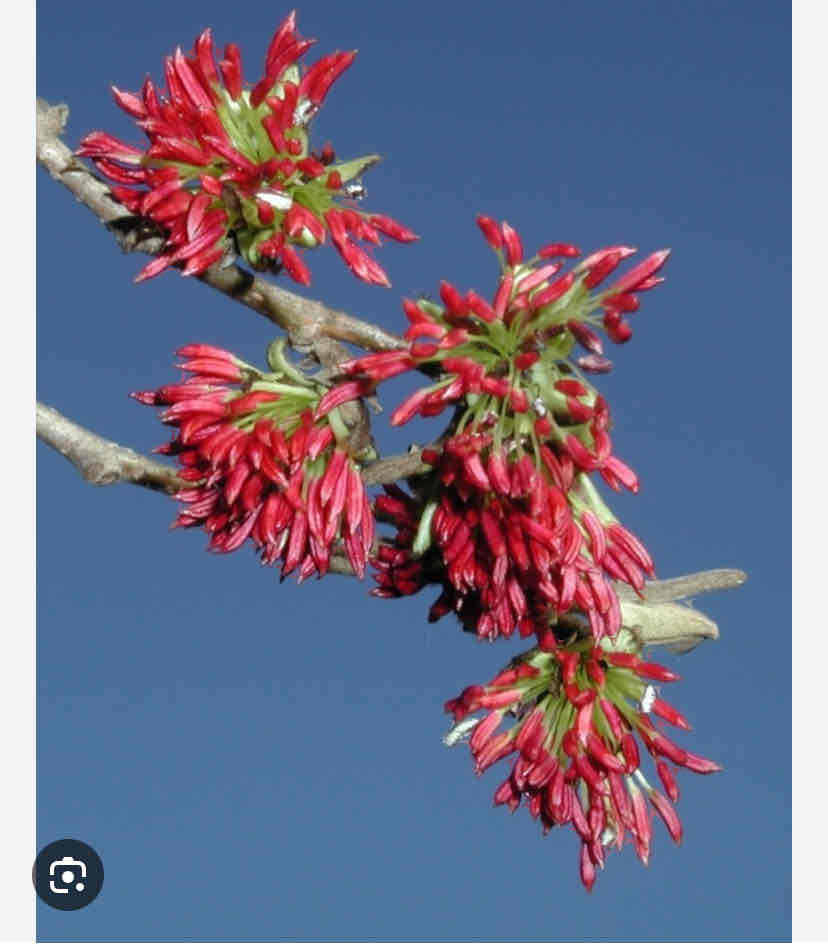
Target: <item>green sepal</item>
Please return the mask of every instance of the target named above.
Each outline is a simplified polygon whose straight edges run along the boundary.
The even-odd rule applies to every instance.
[[[432,544],[432,521],[438,505],[437,500],[431,500],[425,507],[420,520],[417,531],[412,544],[412,554],[414,558],[421,558]]]
[[[611,728],[598,699],[593,703],[593,711],[592,722],[601,737],[606,744],[616,748],[617,744]]]
[[[577,319],[583,314],[578,309],[589,295],[589,291],[583,286],[583,280],[578,280],[558,299],[538,309],[535,315],[535,323],[538,329],[546,329],[557,323],[563,323],[572,319]]]
[[[551,361],[562,361],[568,359],[575,345],[575,339],[571,332],[567,329],[547,341],[546,346],[542,354],[542,360]]]
[[[562,378],[552,355],[543,357],[528,369],[530,380],[539,389],[541,398],[549,405],[553,398],[555,392],[554,383]],[[543,354],[547,355],[548,349]]]
[[[285,140],[298,140],[302,147],[302,152],[298,155],[291,155],[291,160],[295,162],[302,159],[308,155],[309,141],[308,133],[303,126],[293,126],[285,131]]]
[[[242,95],[242,102],[240,103],[230,98],[229,93],[221,87],[218,91],[220,99],[216,106],[216,111],[220,121],[230,139],[233,146],[239,150],[243,150],[247,139],[243,125],[244,121],[243,112],[249,111],[249,105],[244,99],[244,91]]]
[[[284,377],[289,378],[301,385],[315,391],[316,389],[311,383],[309,379],[292,364],[288,358],[286,352],[289,340],[285,337],[276,338],[268,347],[266,358],[271,371]]]
[[[601,640],[601,646],[604,651],[608,653],[620,652],[621,653],[631,653],[637,656],[640,654],[642,648],[637,636],[629,629],[622,627],[615,637],[604,636]]]
[[[338,164],[330,165],[327,172],[337,171],[342,179],[343,183],[351,180],[359,176],[371,167],[377,164],[381,161],[381,155],[377,154],[371,154]]]
[[[248,198],[241,198],[241,214],[246,224],[252,229],[257,231],[261,229],[262,225],[258,213],[258,208],[255,202]]]
[[[425,313],[433,319],[442,319],[444,316],[444,308],[440,305],[426,298],[419,298],[417,302],[418,307]]]
[[[284,349],[286,342],[286,338],[277,338],[271,342],[267,349],[266,356],[266,360],[271,372],[278,373],[282,371],[281,364],[284,357]]]
[[[549,730],[549,736],[546,743],[548,752],[557,756],[565,733],[571,728],[575,721],[576,710],[563,696],[555,695],[553,699],[553,705],[550,705],[549,710],[553,715],[553,722]]]
[[[489,341],[502,352],[508,353],[513,346],[509,330],[501,320],[497,320],[487,325]]]
[[[251,246],[254,235],[247,228],[234,230],[234,234],[239,254],[242,258],[252,263],[257,263],[259,259],[258,255],[254,250],[251,258]]]
[[[261,260],[260,254],[258,252],[258,246],[274,235],[275,231],[273,227],[268,227],[253,234],[248,230],[242,230],[236,231],[237,238],[241,255],[252,265],[258,265]]]
[[[330,198],[330,194],[324,186],[319,184],[315,180],[291,188],[291,196],[294,202],[299,204],[321,219],[324,212],[332,206],[333,202]]]
[[[291,237],[291,242],[308,249],[313,249],[319,246],[319,243],[307,227],[303,227],[301,233],[297,236]]]
[[[644,695],[647,686],[641,678],[637,675],[633,669],[615,666],[611,664],[607,667],[606,676],[605,692],[620,695],[636,702],[640,702]],[[617,704],[622,703],[621,699],[612,699]]]
[[[350,430],[342,417],[339,407],[330,410],[326,416],[327,422],[332,430],[338,446],[347,443]]]
[[[575,476],[575,492],[601,521],[605,526],[618,521],[601,496],[594,482],[588,474],[581,472]],[[623,631],[613,639],[613,650],[627,650],[630,648],[617,645]],[[621,645],[627,644],[626,639]]]
[[[256,110],[261,117],[270,114],[270,109],[266,102],[267,98],[276,98],[283,100],[285,96],[284,85],[289,82],[298,86],[301,80],[299,69],[297,65],[293,64],[285,69],[281,74],[279,78],[269,90]],[[246,101],[250,106],[249,92],[246,92]]]
[[[281,93],[280,97],[284,96],[283,85],[286,81],[299,86],[301,77],[298,65],[292,64],[283,71],[279,85]]]
[[[513,436],[523,439],[532,437],[534,420],[533,422],[534,410],[532,414],[526,413],[518,414],[514,416],[513,429]]]

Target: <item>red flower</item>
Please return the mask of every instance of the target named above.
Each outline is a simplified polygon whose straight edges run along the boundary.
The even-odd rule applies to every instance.
[[[469,742],[478,775],[499,760],[517,752],[508,778],[495,790],[494,804],[505,804],[514,812],[524,801],[532,817],[541,821],[545,833],[557,825],[571,824],[580,840],[580,870],[583,883],[589,890],[611,847],[621,848],[628,837],[644,864],[649,858],[652,828],[641,787],[677,844],[682,838],[681,822],[667,797],[652,788],[642,772],[636,736],[651,754],[670,800],[678,800],[676,782],[664,759],[697,772],[719,771],[717,764],[685,752],[656,730],[646,711],[653,690],[641,677],[654,668],[662,680],[675,675],[640,660],[630,635],[620,636],[613,646],[628,648],[617,652],[570,627],[573,641],[564,643],[561,628],[548,632],[540,648],[518,657],[486,686],[471,686],[444,707],[459,722],[480,709],[488,711],[471,730]],[[512,722],[508,729],[498,729],[507,718]]]
[[[361,280],[389,286],[385,272],[354,240],[379,244],[379,233],[405,243],[417,238],[413,232],[385,216],[358,212],[351,204],[365,193],[357,177],[379,159],[376,154],[337,164],[330,144],[317,154],[310,150],[307,126],[323,102],[333,82],[352,64],[356,52],[334,52],[306,68],[298,62],[314,42],[299,37],[294,12],[279,25],[267,52],[264,75],[249,91],[244,86],[239,48],[229,43],[216,70],[210,29],[200,34],[190,56],[179,50],[165,59],[166,95],[160,94],[148,78],[139,95],[112,89],[117,104],[132,117],[150,140],[145,151],[124,143],[104,132],[92,132],[83,139],[78,155],[90,157],[101,172],[116,183],[111,194],[135,214],[152,218],[166,233],[165,251],[141,270],[138,281],[156,275],[172,264],[182,264],[183,275],[199,274],[231,252],[239,252],[255,269],[284,268],[295,281],[308,286],[311,276],[297,248],[312,248],[324,242],[328,232],[347,265]]]
[[[298,568],[300,582],[314,573],[326,574],[335,545],[340,541],[355,573],[362,578],[374,535],[374,520],[355,456],[351,455],[346,429],[334,406],[321,419],[316,412],[324,389],[310,382],[302,384],[298,372],[279,370],[285,361],[281,345],[271,346],[272,373],[263,373],[222,350],[203,345],[188,345],[177,352],[186,360],[178,366],[191,375],[177,384],[131,395],[142,403],[166,406],[161,416],[165,423],[178,429],[177,436],[158,451],[175,456],[181,468],[179,475],[193,484],[175,495],[185,505],[174,526],[202,526],[210,535],[209,550],[229,553],[251,539],[266,565],[281,561],[283,578]]]
[[[424,451],[422,459],[435,465],[433,472],[414,479],[414,497],[395,487],[376,500],[377,516],[395,525],[395,539],[381,544],[373,564],[377,569],[375,596],[393,597],[415,593],[427,583],[440,583],[444,590],[430,610],[430,621],[452,611],[481,638],[510,637],[516,628],[526,637],[553,618],[576,610],[588,618],[595,639],[616,634],[622,623],[617,593],[607,576],[628,582],[640,592],[644,586],[644,573],[653,574],[652,562],[642,543],[613,519],[595,492],[586,489],[571,457],[544,444],[540,448],[543,463],[539,470],[529,455],[514,449],[514,443],[497,443],[497,426],[494,422],[485,429],[452,436],[445,441],[442,451]]]
[[[635,249],[618,245],[594,252],[567,273],[560,274],[561,262],[545,262],[552,257],[576,257],[580,251],[568,244],[549,244],[525,262],[519,236],[511,227],[481,216],[477,223],[501,262],[501,279],[490,303],[472,290],[463,295],[447,281],[440,284],[441,305],[428,300],[404,300],[403,308],[410,325],[405,334],[409,347],[356,358],[344,366],[347,374],[375,383],[419,367],[439,376],[429,387],[417,389],[392,415],[392,424],[403,425],[415,415],[435,416],[448,407],[463,408],[457,432],[480,427],[489,417],[496,416],[499,438],[516,442],[518,451],[532,453],[537,467],[541,466],[540,443],[569,454],[580,471],[598,471],[612,488],[638,490],[637,477],[612,451],[609,410],[604,400],[580,372],[601,372],[610,369],[597,328],[603,325],[612,341],[621,342],[629,338],[629,327],[621,315],[638,307],[636,294],[658,283],[654,275],[666,261],[669,251],[655,252],[605,291],[592,292]],[[574,357],[576,343],[588,351],[586,356]]]

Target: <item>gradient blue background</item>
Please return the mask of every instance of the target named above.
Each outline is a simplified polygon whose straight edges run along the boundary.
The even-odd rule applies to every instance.
[[[664,286],[644,297],[630,345],[613,351],[617,370],[600,382],[614,408],[616,449],[642,476],[641,494],[612,500],[618,513],[650,546],[662,578],[718,565],[743,567],[751,577],[745,588],[696,601],[721,625],[722,639],[682,658],[659,655],[684,675],[667,693],[695,725],[684,744],[723,763],[722,775],[681,778],[685,842],[676,849],[658,823],[651,866],[644,870],[628,850],[611,856],[590,897],[579,887],[576,838],[567,828],[544,839],[525,811],[491,810],[491,794],[506,766],[475,779],[466,748],[445,749],[442,703],[469,683],[488,680],[521,645],[480,645],[446,620],[429,627],[424,618],[433,594],[396,602],[376,602],[352,579],[281,585],[246,549],[226,558],[208,556],[203,533],[168,532],[175,505],[159,495],[127,486],[93,489],[50,449],[38,445],[38,846],[71,835],[94,845],[106,866],[104,892],[87,910],[63,914],[38,903],[39,940],[559,940],[765,940],[790,938],[789,387],[789,13],[782,2],[391,3],[318,1],[299,10],[302,33],[320,38],[318,50],[359,47],[358,61],[336,86],[315,126],[317,143],[330,139],[343,157],[378,150],[387,160],[367,177],[368,207],[397,217],[424,236],[419,244],[380,251],[395,287],[389,292],[358,283],[327,249],[309,257],[315,279],[309,294],[393,329],[401,328],[400,295],[435,289],[441,277],[490,293],[495,265],[473,222],[478,211],[511,221],[530,250],[550,240],[571,240],[589,249],[615,242],[674,249]],[[131,280],[146,258],[121,255],[103,227],[64,190],[38,171],[38,397],[103,434],[145,451],[166,439],[152,411],[127,399],[127,392],[174,380],[173,349],[188,341],[211,341],[259,361],[273,333],[269,323],[204,287],[170,273],[138,287]],[[211,24],[218,43],[239,42],[248,78],[257,79],[270,33],[287,9],[207,2],[121,6],[40,0],[37,94],[71,106],[67,143],[98,127],[139,141],[110,99],[109,84],[136,90],[147,72],[160,79],[161,57]],[[434,430],[423,422],[395,432],[378,423],[379,443],[390,454]],[[389,384],[385,403],[394,406],[409,383]]]

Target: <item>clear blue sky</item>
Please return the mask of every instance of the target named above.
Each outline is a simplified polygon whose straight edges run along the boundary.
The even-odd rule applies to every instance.
[[[648,295],[603,387],[615,413],[615,448],[642,476],[641,494],[614,500],[617,513],[648,544],[662,578],[714,566],[740,566],[751,576],[745,588],[697,601],[720,624],[722,639],[681,658],[659,655],[684,675],[667,693],[695,726],[685,745],[724,764],[723,774],[681,778],[685,842],[675,849],[659,823],[649,869],[627,852],[611,856],[590,897],[579,887],[576,837],[567,829],[543,837],[528,815],[490,807],[503,766],[477,780],[466,748],[445,749],[443,702],[470,683],[488,680],[519,648],[519,643],[478,644],[450,623],[425,624],[429,597],[377,602],[353,579],[283,585],[247,551],[209,557],[203,533],[168,532],[175,504],[132,486],[92,489],[56,454],[38,445],[38,845],[70,835],[95,846],[107,870],[103,893],[89,908],[70,914],[38,904],[39,940],[769,940],[790,938],[789,357],[789,10],[782,2],[575,2],[349,3],[318,0],[299,7],[299,28],[325,51],[357,47],[360,57],[334,89],[315,127],[344,157],[379,150],[387,160],[367,177],[369,208],[392,214],[423,235],[419,244],[382,250],[392,290],[360,285],[327,250],[312,256],[313,296],[394,329],[401,327],[400,296],[435,288],[442,277],[487,294],[495,281],[494,263],[473,223],[478,211],[511,221],[528,247],[568,239],[588,249],[616,242],[673,250],[664,286]],[[146,258],[122,256],[94,217],[38,171],[38,392],[41,399],[109,437],[146,451],[166,439],[154,413],[128,399],[127,392],[174,380],[173,349],[190,341],[211,341],[259,361],[273,334],[268,322],[172,272],[138,287],[131,280]],[[161,57],[211,25],[218,42],[238,41],[248,77],[256,78],[273,28],[289,8],[187,1],[116,8],[99,0],[76,4],[40,0],[37,94],[70,105],[69,144],[96,128],[140,140],[110,99],[109,85],[136,90],[147,73],[161,78]],[[426,424],[391,432],[380,422],[377,439],[389,454],[428,434]],[[409,387],[388,385],[388,406]]]

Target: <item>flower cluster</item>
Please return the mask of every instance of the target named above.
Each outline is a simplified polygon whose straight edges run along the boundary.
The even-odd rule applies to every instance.
[[[640,649],[626,631],[600,646],[574,628],[570,640],[561,641],[561,628],[541,634],[540,647],[517,658],[486,686],[470,686],[444,707],[467,734],[478,775],[504,757],[517,753],[509,775],[495,791],[494,803],[507,805],[514,812],[524,800],[532,817],[540,820],[545,833],[554,826],[571,824],[581,841],[580,868],[582,883],[590,890],[611,846],[620,849],[628,837],[643,863],[648,863],[653,827],[645,795],[677,844],[682,838],[682,826],[673,805],[680,795],[671,764],[704,774],[720,770],[718,764],[680,748],[657,727],[651,713],[677,728],[690,728],[682,715],[658,695],[658,689],[646,681],[672,682],[679,677],[662,666],[641,660]],[[643,772],[637,739],[652,757],[665,794],[650,785]],[[479,710],[487,711],[483,718],[468,720],[468,715]],[[504,720],[512,725],[501,730]]]
[[[337,164],[330,144],[317,153],[310,150],[308,124],[322,104],[333,82],[353,63],[356,52],[333,52],[306,68],[298,62],[314,42],[297,34],[294,11],[280,24],[268,47],[263,77],[250,89],[245,88],[239,48],[230,43],[216,69],[210,29],[203,31],[189,56],[179,49],[165,60],[166,96],[148,78],[138,95],[112,88],[116,102],[148,136],[149,145],[144,151],[99,130],[84,137],[77,154],[88,157],[114,184],[111,193],[133,213],[153,219],[166,233],[165,250],[140,271],[138,281],[154,276],[173,264],[181,264],[183,275],[198,274],[234,251],[255,268],[283,268],[295,281],[308,286],[311,277],[300,250],[324,244],[327,234],[353,274],[368,283],[389,286],[385,271],[356,241],[377,245],[383,235],[405,243],[417,239],[414,233],[389,217],[357,211],[352,202],[365,194],[358,176],[379,159],[375,154]]]
[[[175,495],[185,506],[173,525],[203,527],[210,535],[209,550],[231,553],[250,538],[266,565],[281,561],[283,578],[297,568],[300,582],[316,572],[321,578],[328,570],[335,543],[340,542],[355,573],[362,578],[374,536],[373,514],[357,465],[362,456],[354,456],[345,424],[337,409],[325,401],[324,389],[301,375],[285,358],[283,342],[276,342],[267,353],[272,371],[264,373],[214,345],[187,344],[176,353],[185,359],[178,367],[190,374],[179,383],[131,395],[143,404],[164,406],[162,421],[178,429],[175,438],[157,451],[175,456],[180,466],[179,476],[193,484]]]
[[[455,410],[441,448],[422,453],[433,472],[413,483],[414,496],[380,498],[377,510],[398,528],[394,541],[382,545],[376,560],[380,597],[408,594],[429,582],[442,583],[444,591],[431,613],[432,620],[452,609],[482,637],[509,636],[517,626],[523,636],[574,607],[588,617],[595,640],[618,633],[620,616],[616,592],[608,579],[624,580],[640,593],[654,566],[643,544],[615,520],[588,476],[597,471],[611,488],[638,491],[637,475],[612,452],[609,406],[582,373],[609,370],[596,328],[602,326],[613,341],[625,342],[632,334],[623,314],[639,307],[637,293],[655,286],[669,251],[654,252],[604,291],[594,291],[635,249],[618,245],[594,252],[561,276],[562,260],[580,255],[572,244],[550,243],[526,261],[520,239],[511,227],[481,216],[477,222],[501,264],[501,277],[491,303],[472,290],[463,295],[447,281],[440,286],[441,305],[425,299],[404,301],[409,346],[356,359],[344,366],[347,373],[367,386],[415,368],[437,377],[433,384],[415,391],[392,415],[392,424],[404,424],[416,414],[433,417],[449,407]],[[433,544],[439,552],[438,560],[422,558]],[[586,356],[573,356],[577,343],[587,350]]]
[[[659,250],[617,275],[635,249],[618,243],[583,256],[572,243],[548,243],[529,258],[511,225],[479,215],[476,223],[499,262],[498,284],[489,298],[442,281],[438,297],[402,300],[408,327],[398,347],[346,361],[333,385],[303,373],[286,357],[286,338],[270,345],[265,372],[210,344],[190,344],[180,349],[180,381],[132,395],[138,402],[161,407],[161,419],[176,432],[157,452],[175,457],[184,486],[174,496],[183,505],[173,525],[204,528],[212,551],[230,553],[250,541],[264,565],[281,564],[281,576],[324,576],[344,554],[358,578],[374,566],[377,597],[394,598],[438,586],[428,621],[452,614],[481,640],[535,637],[533,648],[515,658],[487,684],[470,686],[444,706],[456,721],[445,742],[468,738],[477,774],[513,755],[510,774],[495,791],[494,802],[515,811],[523,802],[545,831],[570,823],[580,840],[580,879],[590,891],[610,849],[629,840],[646,865],[652,840],[651,805],[677,844],[682,837],[674,766],[709,774],[720,766],[678,746],[662,732],[662,721],[688,730],[686,719],[661,697],[655,684],[678,679],[670,670],[647,661],[619,596],[618,582],[643,596],[655,566],[644,544],[617,520],[597,490],[595,473],[613,490],[639,491],[638,475],[613,452],[610,408],[590,379],[612,369],[602,338],[625,344],[641,293],[658,286],[670,250]],[[161,252],[138,273],[139,282],[172,267],[192,276],[239,256],[255,270],[286,273],[298,284],[311,284],[304,252],[330,241],[357,279],[389,287],[389,278],[367,249],[387,237],[407,244],[418,236],[390,217],[357,209],[366,192],[360,176],[380,159],[375,154],[339,162],[331,144],[312,150],[308,129],[334,83],[353,63],[356,52],[335,51],[308,65],[302,60],[315,41],[298,34],[294,10],[280,23],[268,46],[262,78],[246,86],[239,48],[230,42],[217,63],[211,31],[205,28],[188,55],[179,48],[164,60],[165,89],[147,78],[138,94],[112,87],[115,101],[148,137],[139,148],[99,130],[85,136],[78,151],[112,182],[111,195],[164,239]],[[348,425],[360,411],[348,403],[374,393],[378,384],[409,371],[428,378],[390,415],[393,426],[450,412],[437,443],[418,451],[422,464],[405,488],[389,483],[371,505],[360,470],[375,454],[363,424]],[[639,745],[650,753],[663,793],[646,780]],[[375,544],[375,516],[394,530]]]
[[[612,365],[605,357],[598,327],[616,344],[627,342],[633,333],[625,315],[640,308],[637,294],[657,286],[663,279],[656,275],[669,256],[669,250],[655,251],[601,292],[592,291],[615,271],[621,262],[636,252],[635,248],[621,245],[598,249],[561,275],[562,259],[575,259],[581,252],[573,244],[553,243],[543,246],[533,258],[526,260],[518,233],[505,222],[499,225],[489,217],[477,216],[478,225],[500,261],[501,275],[491,303],[471,289],[464,295],[446,280],[440,284],[441,305],[428,299],[404,300],[402,308],[410,324],[405,334],[409,346],[356,359],[347,366],[349,373],[378,382],[416,368],[441,374],[435,385],[417,390],[394,414],[392,423],[403,424],[415,414],[434,416],[463,397],[475,397],[467,408],[477,418],[506,405],[512,413],[527,418],[539,434],[571,444],[570,436],[581,441],[581,446],[571,445],[585,469],[603,469],[609,454],[600,436],[595,444],[595,390],[582,378],[580,386],[555,384],[589,373],[606,373]],[[549,415],[572,415],[562,431]],[[578,343],[588,354],[572,357]]]
[[[376,500],[377,515],[395,526],[395,538],[380,545],[375,561],[378,586],[372,593],[381,598],[412,594],[429,582],[442,583],[443,591],[428,614],[432,622],[452,611],[481,638],[510,637],[517,626],[521,636],[530,636],[552,616],[568,614],[574,607],[588,617],[595,640],[615,635],[622,624],[617,594],[608,577],[625,581],[640,592],[644,586],[644,574],[653,575],[653,562],[641,542],[613,518],[585,474],[576,471],[573,460],[543,444],[540,448],[543,464],[538,470],[527,453],[517,457],[495,441],[496,427],[453,435],[442,444],[442,451],[424,450],[423,459],[434,464],[433,473],[412,480],[413,496],[394,486]]]
[[[644,545],[612,515],[592,480],[597,472],[613,490],[639,491],[637,475],[612,452],[610,409],[587,376],[609,371],[599,330],[620,345],[632,336],[626,316],[639,307],[638,293],[657,286],[669,250],[654,252],[604,288],[600,288],[634,249],[620,244],[598,250],[563,272],[563,261],[581,256],[572,244],[553,243],[526,260],[519,236],[509,225],[478,216],[478,225],[500,261],[500,279],[491,300],[442,282],[439,303],[426,299],[404,300],[407,346],[351,360],[339,397],[357,396],[388,378],[417,369],[432,381],[414,392],[392,414],[393,425],[451,410],[449,425],[437,443],[420,453],[428,471],[408,478],[409,491],[389,485],[375,503],[377,518],[395,527],[373,556],[377,585],[371,594],[386,598],[413,594],[430,583],[442,588],[428,615],[433,622],[451,611],[482,639],[535,635],[539,646],[517,658],[486,686],[471,686],[445,705],[456,721],[449,743],[468,733],[478,775],[503,757],[517,753],[509,776],[495,791],[495,802],[515,810],[523,801],[545,829],[571,823],[581,840],[580,868],[583,884],[590,890],[610,848],[630,839],[643,862],[648,861],[652,832],[647,798],[677,843],[682,829],[674,808],[678,790],[671,764],[702,773],[719,770],[716,764],[677,747],[657,726],[651,714],[684,729],[687,721],[646,680],[670,682],[676,675],[641,658],[641,642],[626,628],[615,582],[624,582],[641,595],[655,567]],[[638,743],[652,755],[664,794],[651,786],[642,771]],[[484,718],[466,719],[480,709],[488,711]]]

